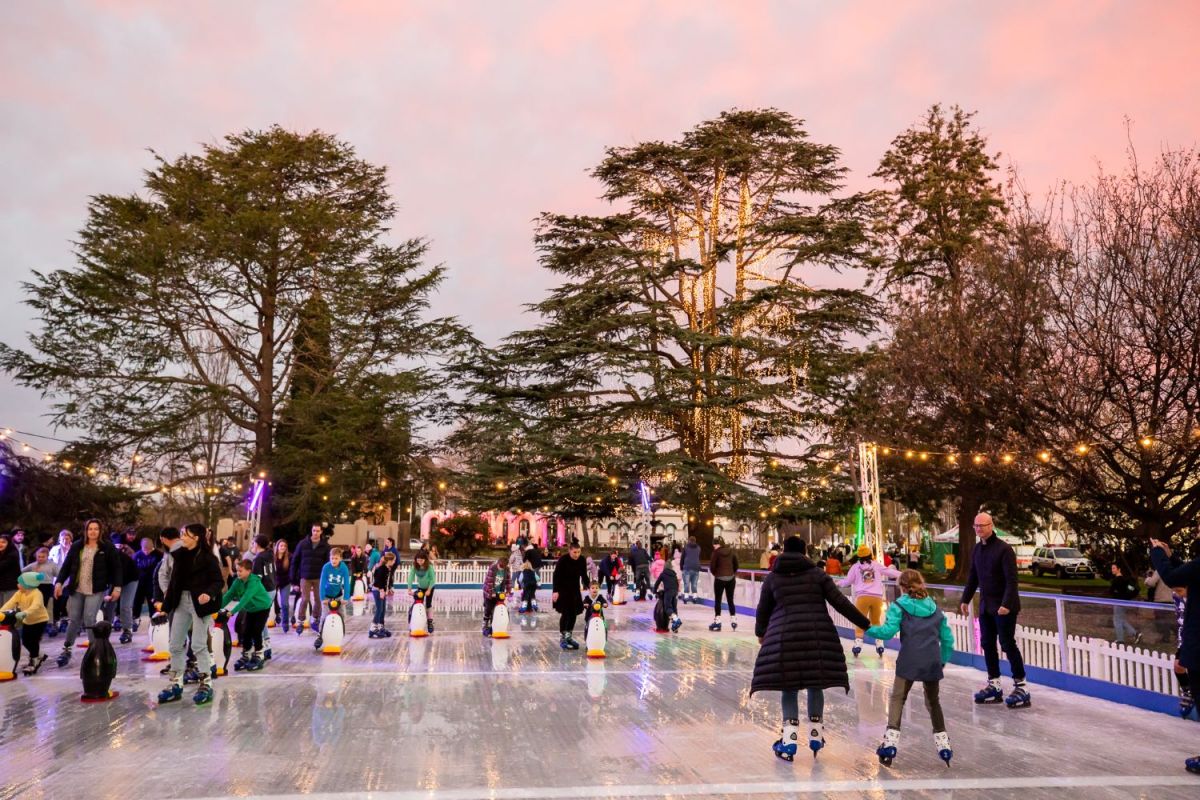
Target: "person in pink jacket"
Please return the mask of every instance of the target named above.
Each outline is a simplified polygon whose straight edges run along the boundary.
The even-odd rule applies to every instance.
[[[855,607],[871,620],[872,627],[880,625],[883,617],[884,601],[884,578],[898,579],[901,573],[893,568],[884,566],[883,562],[875,562],[870,547],[864,544],[858,548],[856,555],[858,560],[851,566],[846,576],[837,583],[843,587],[850,586]],[[863,629],[855,628],[855,641],[852,652],[855,657],[859,656],[862,650],[864,633]],[[882,641],[876,640],[876,650],[879,655],[883,655],[885,648]]]
[[[654,560],[650,567],[650,580],[652,586],[655,583],[665,567],[664,553],[661,549],[655,552]]]

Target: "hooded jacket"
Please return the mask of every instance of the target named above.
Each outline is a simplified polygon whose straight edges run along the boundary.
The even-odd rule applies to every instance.
[[[884,593],[883,577],[898,579],[901,573],[896,569],[884,566],[881,562],[870,560],[859,560],[852,566],[845,577],[837,582],[840,587],[851,587],[852,596],[856,598],[862,596],[883,597]]]
[[[239,578],[235,579],[229,589],[225,593],[221,600],[221,605],[229,609],[229,614],[235,614],[240,612],[253,613],[267,611],[271,608],[273,601],[272,596],[264,586],[262,579],[256,574],[251,573],[245,581]]]
[[[943,667],[951,658],[954,648],[953,634],[945,617],[931,597],[916,599],[905,593],[889,606],[884,623],[867,629],[867,635],[882,640],[890,639],[899,633],[901,641],[901,651],[896,663],[896,676],[912,681],[940,681],[944,674]]]
[[[784,552],[779,556],[772,570],[763,583],[756,615],[755,633],[763,640],[753,673],[751,692],[830,688],[839,686],[849,690],[847,666],[840,637],[827,608],[830,604],[856,626],[866,628],[871,623],[836,586],[831,578],[806,557],[797,553]]]

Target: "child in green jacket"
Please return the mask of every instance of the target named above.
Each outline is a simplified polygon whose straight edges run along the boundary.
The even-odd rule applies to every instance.
[[[237,565],[237,577],[222,598],[222,608],[230,615],[241,614],[243,619],[242,654],[241,659],[235,663],[234,669],[256,671],[263,668],[263,634],[273,600],[271,594],[265,588],[260,577],[252,573],[253,561],[244,558]]]
[[[923,685],[926,705],[932,719],[935,745],[941,758],[949,765],[952,753],[939,698],[939,686],[944,674],[943,666],[951,659],[954,648],[953,634],[944,615],[930,597],[921,574],[914,570],[904,570],[899,579],[899,584],[904,593],[889,607],[884,624],[868,628],[867,635],[884,642],[899,633],[902,647],[896,662],[896,674],[890,699],[888,727],[877,754],[882,764],[890,766],[897,753],[903,709],[908,695],[914,683],[919,681]]]

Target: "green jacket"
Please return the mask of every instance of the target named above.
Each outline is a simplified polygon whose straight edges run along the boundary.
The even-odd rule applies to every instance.
[[[411,588],[415,580],[417,587],[426,591],[435,585],[435,569],[431,563],[424,572],[417,571],[415,566],[410,567],[410,571],[408,577],[408,585]]]
[[[889,606],[885,621],[882,625],[873,626],[866,631],[867,635],[880,640],[889,640],[900,632],[904,611],[916,618],[930,617],[939,610],[933,598],[914,599],[905,593]],[[954,651],[954,638],[948,623],[943,616],[939,632],[941,647],[940,657],[942,664],[948,663]]]
[[[247,580],[235,579],[232,585],[223,595],[221,605],[225,607],[232,603],[237,603],[230,613],[235,614],[243,611],[250,613],[266,611],[271,608],[273,601],[271,595],[263,586],[261,578],[257,575],[251,574]]]

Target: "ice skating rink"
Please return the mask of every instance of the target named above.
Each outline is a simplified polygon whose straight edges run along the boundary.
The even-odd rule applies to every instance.
[[[683,630],[674,636],[651,631],[649,602],[612,609],[608,658],[594,661],[558,648],[557,615],[543,612],[523,627],[514,613],[512,639],[488,641],[480,636],[479,591],[438,591],[434,612],[437,633],[425,640],[406,637],[401,612],[389,617],[392,640],[369,640],[364,610],[350,620],[344,654],[324,657],[312,650],[313,636],[273,632],[274,659],[264,671],[220,678],[212,705],[194,708],[189,686],[183,702],[158,708],[153,700],[165,681],[133,645],[120,647],[119,699],[90,706],[78,702],[80,649],[67,670],[53,665],[62,638],[46,641],[51,658],[38,676],[0,685],[0,797],[34,800],[314,797],[413,800],[757,797],[1098,799],[1102,798],[1200,798],[1200,778],[1183,772],[1183,758],[1200,750],[1200,724],[1035,686],[1033,708],[974,707],[970,696],[982,681],[980,672],[951,666],[941,692],[955,755],[950,769],[935,754],[919,687],[910,698],[898,757],[892,768],[880,767],[873,753],[884,728],[892,659],[869,656],[851,664],[852,693],[827,692],[825,749],[815,763],[804,748],[791,765],[771,755],[779,718],[777,694],[748,697],[756,649],[751,619],[742,619],[738,632],[709,633],[710,609],[685,605]],[[134,643],[146,643],[145,626]]]

